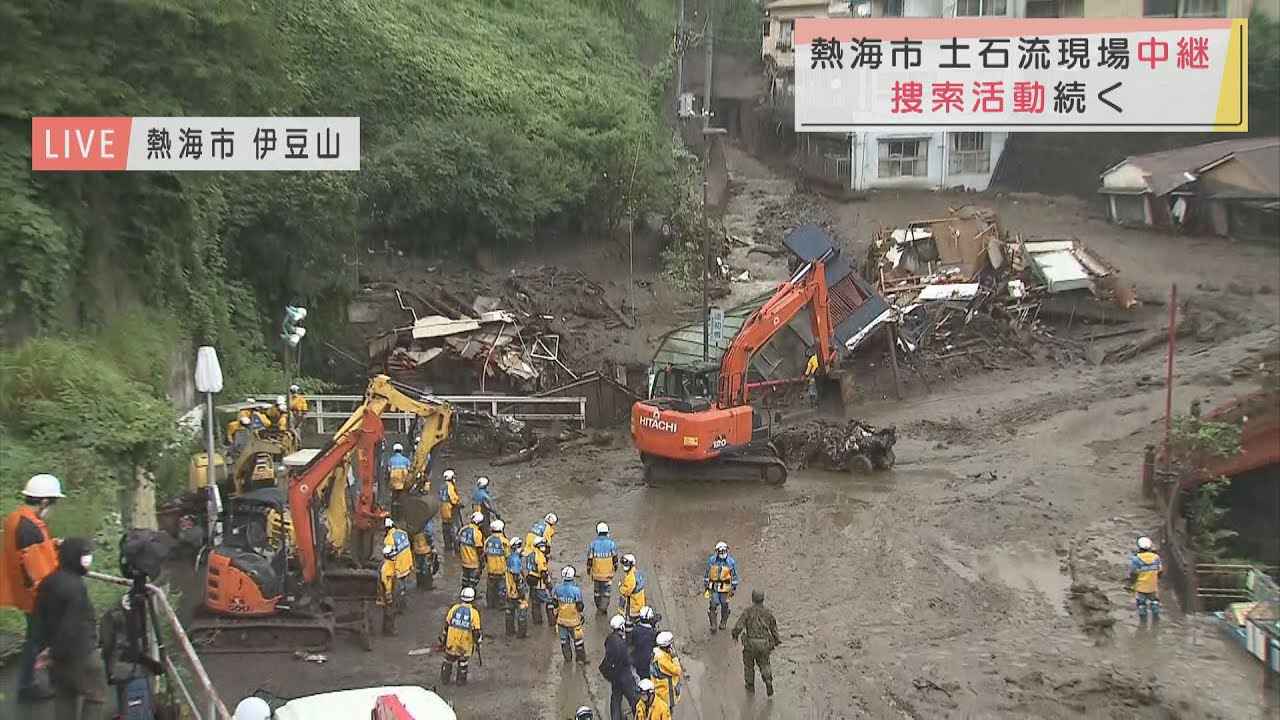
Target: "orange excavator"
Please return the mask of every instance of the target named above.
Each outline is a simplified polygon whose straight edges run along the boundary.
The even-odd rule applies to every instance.
[[[371,647],[367,599],[376,595],[377,574],[371,570],[325,569],[328,525],[320,516],[331,502],[316,502],[322,496],[346,492],[345,473],[335,472],[349,462],[360,485],[350,522],[357,531],[378,529],[387,513],[377,506],[375,496],[379,451],[384,437],[383,412],[391,407],[416,414],[419,431],[413,467],[416,482],[425,481],[426,459],[433,448],[449,436],[453,411],[448,404],[426,397],[417,401],[400,391],[385,375],[372,378],[364,402],[331,441],[288,478],[287,497],[280,488],[263,488],[227,500],[222,539],[209,550],[203,608],[211,617],[198,618],[187,631],[205,652],[264,652],[301,647],[317,650],[328,647],[337,630],[354,631],[367,649]],[[336,613],[330,585],[344,575],[347,586],[339,596],[360,600],[358,612]],[[288,512],[297,546],[290,549],[290,532],[269,533],[270,516]],[[296,558],[296,569],[290,567],[290,557]]]
[[[757,413],[749,401],[749,390],[780,381],[759,381],[751,375],[751,357],[800,313],[808,308],[819,374],[825,377],[833,366],[839,346],[888,307],[869,285],[859,277],[821,228],[808,224],[791,232],[783,242],[801,261],[799,267],[743,325],[717,364],[663,367],[656,372],[650,399],[633,404],[630,431],[645,468],[645,479],[758,480],[781,485],[787,479],[787,468],[770,442],[771,430],[767,413]]]

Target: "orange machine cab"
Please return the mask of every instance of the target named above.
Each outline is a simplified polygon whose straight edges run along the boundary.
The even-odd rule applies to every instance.
[[[233,565],[230,557],[215,551],[209,557],[206,578],[205,604],[210,611],[221,614],[243,616],[267,616],[276,614],[276,606],[282,599],[281,595],[264,597],[261,586],[253,579],[249,573]]]
[[[692,406],[689,402],[667,399],[656,399],[633,404],[631,430],[635,446],[640,452],[672,459],[705,460],[717,457],[728,449],[748,445],[752,439],[752,407],[747,405],[708,412],[709,406],[699,409]]]

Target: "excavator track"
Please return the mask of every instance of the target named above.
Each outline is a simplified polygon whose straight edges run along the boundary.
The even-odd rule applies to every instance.
[[[644,468],[644,479],[647,484],[662,484],[676,482],[762,482],[775,485],[784,485],[788,473],[786,464],[772,452],[752,454],[743,454],[717,458],[713,460],[696,462],[676,461],[654,455],[642,453],[641,458]]]
[[[309,652],[321,652],[330,649],[335,633],[335,623],[331,615],[312,618],[289,617],[234,618],[230,617],[211,617],[197,618],[187,629],[188,636],[199,653],[238,653],[242,654],[292,652],[303,650]]]
[[[376,570],[357,568],[333,568],[326,570],[324,575],[326,586],[329,596],[335,600],[371,600],[377,598],[379,578]]]

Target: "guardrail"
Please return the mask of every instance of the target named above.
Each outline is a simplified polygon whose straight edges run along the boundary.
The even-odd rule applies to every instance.
[[[154,603],[168,622],[182,654],[187,660],[203,694],[198,702],[182,678],[168,653],[160,653],[161,643],[154,636],[150,644],[153,659],[161,659],[168,679],[180,692],[187,706],[196,720],[233,720],[230,713],[218,695],[168,599],[164,590],[152,584],[147,584],[146,588]],[[87,576],[93,579],[126,587],[132,587],[132,581],[122,577],[91,571]],[[149,633],[155,631],[148,622]]]
[[[433,397],[457,406],[488,411],[494,415],[508,415],[523,421],[566,421],[578,423],[581,428],[586,428],[586,397],[547,397],[484,395],[433,395]],[[322,436],[347,420],[355,409],[365,398],[360,395],[318,395],[308,397],[311,408],[304,418],[303,424],[314,424],[314,428]],[[396,423],[401,433],[408,433],[415,416],[408,413],[392,412],[382,414],[383,421]],[[554,411],[566,407],[573,408],[572,412]],[[548,412],[536,412],[543,408]]]

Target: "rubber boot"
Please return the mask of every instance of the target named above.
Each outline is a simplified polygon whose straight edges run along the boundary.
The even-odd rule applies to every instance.
[[[541,626],[543,623],[543,616],[541,612],[535,607],[532,613],[533,624]]]
[[[527,610],[521,610],[517,615],[517,638],[523,639],[528,637],[528,614]]]
[[[417,588],[419,592],[424,592],[432,589],[432,578],[430,572],[417,572]]]
[[[499,579],[491,578],[488,581],[486,591],[486,606],[491,609],[497,608],[500,594],[499,589]]]
[[[554,626],[556,623],[555,607],[549,604],[545,606],[547,622],[548,626]]]
[[[768,697],[772,697],[774,694],[774,689],[772,681],[772,678],[765,678],[764,680],[766,688],[766,693]]]
[[[746,683],[745,688],[746,692],[750,693],[754,693],[755,690],[754,683]]]
[[[712,606],[708,611],[708,615],[710,627],[710,632],[714,635],[717,631],[717,611],[715,606]]]
[[[395,610],[389,607],[385,607],[383,613],[382,632],[384,636],[393,636],[397,635],[395,626],[396,622],[396,614]]]
[[[562,640],[561,643],[562,654],[565,662],[570,662],[573,658],[573,650],[569,640]]]
[[[579,664],[585,664],[587,660],[585,649],[585,641],[575,641],[574,646],[574,652],[576,660]]]
[[[442,664],[440,674],[441,683],[446,685],[450,683],[452,678],[453,664],[451,660],[445,660]]]
[[[468,661],[464,656],[464,659],[460,660],[458,665],[457,682],[458,686],[463,686],[467,684],[468,676]]]
[[[721,607],[721,615],[719,623],[719,629],[724,631],[727,627],[727,621],[730,615],[730,609],[726,606]]]
[[[505,615],[505,634],[508,638],[516,633],[516,619],[514,610],[508,609]]]

